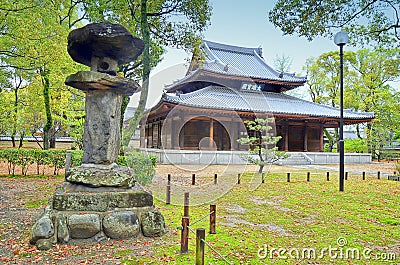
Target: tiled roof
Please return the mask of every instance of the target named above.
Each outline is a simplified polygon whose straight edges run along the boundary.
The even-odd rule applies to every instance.
[[[258,113],[288,114],[293,115],[302,115],[314,117],[340,118],[340,114],[339,109],[327,106],[304,100],[281,93],[267,92],[254,92],[240,91],[224,87],[211,86],[189,93],[180,95],[169,93],[163,95],[162,101],[170,102],[184,106],[212,109],[243,111],[250,111]],[[356,112],[345,109],[344,114],[344,119],[357,120],[374,119],[374,113],[364,112]]]
[[[295,76],[293,73],[284,73],[277,71],[267,64],[262,56],[262,48],[248,48],[229,45],[203,40],[204,45],[203,47],[206,54],[207,60],[202,69],[224,74],[241,76],[286,82],[305,82],[307,78]]]

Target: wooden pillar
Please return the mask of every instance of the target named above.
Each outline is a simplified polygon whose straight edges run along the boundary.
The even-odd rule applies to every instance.
[[[235,142],[238,137],[235,136],[236,131],[235,128],[235,124],[237,124],[233,121],[230,122],[230,126],[229,130],[228,135],[230,138],[231,150],[236,150],[236,146]]]
[[[176,126],[177,128],[176,122],[173,117],[172,117],[170,121],[171,127],[170,126],[171,132],[170,136],[171,138],[171,149],[178,149],[176,143],[177,143],[176,136],[177,135],[176,132]]]
[[[284,143],[284,151],[289,151],[289,126],[287,122],[287,120],[285,120],[284,123],[285,136]]]
[[[179,141],[179,145],[180,149],[184,149],[184,124],[185,122],[183,112],[180,116],[180,119],[178,123],[180,125],[176,127],[180,130],[178,135],[179,135],[178,137]]]
[[[213,142],[214,136],[214,121],[211,117],[210,119],[209,132],[209,148],[210,150],[213,149],[213,144],[214,140]]]
[[[308,125],[307,121],[305,121],[304,128],[304,137],[303,142],[304,140],[303,145],[303,149],[306,153],[308,150]]]
[[[324,150],[324,126],[325,125],[321,124],[320,129],[320,152],[323,152]]]

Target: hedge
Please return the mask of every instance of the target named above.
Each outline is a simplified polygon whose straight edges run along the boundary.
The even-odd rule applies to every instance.
[[[53,174],[55,175],[59,174],[60,169],[65,167],[66,150],[51,150],[29,149],[0,149],[0,162],[3,162],[7,164],[8,174],[15,176],[16,166],[20,166],[22,175],[26,176],[29,167],[35,164],[36,166],[36,175],[44,175],[44,170],[45,166],[54,168]],[[142,184],[151,183],[153,177],[155,173],[156,161],[156,157],[147,155],[136,151],[132,151],[123,156],[118,156],[116,163],[120,165],[128,166],[134,169],[137,181]],[[73,150],[71,153],[71,166],[79,166],[81,163],[83,151],[79,150]]]

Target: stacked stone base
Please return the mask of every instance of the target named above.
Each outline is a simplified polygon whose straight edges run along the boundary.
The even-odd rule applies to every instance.
[[[72,240],[91,240],[98,242],[106,238],[119,239],[128,239],[140,236],[154,237],[163,235],[165,232],[165,226],[164,219],[160,212],[154,208],[152,195],[137,185],[130,189],[110,187],[103,187],[95,188],[66,182],[58,188],[45,209],[43,214],[34,225],[31,230],[31,237],[30,242],[42,250],[51,248],[53,244],[60,243],[67,243]]]

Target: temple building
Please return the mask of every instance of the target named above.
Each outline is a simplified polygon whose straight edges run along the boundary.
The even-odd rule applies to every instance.
[[[234,46],[207,41],[203,41],[201,52],[202,56],[194,56],[185,77],[178,81],[165,87],[166,91],[159,102],[147,112],[141,123],[141,130],[140,147],[149,149],[182,150],[244,151],[249,148],[240,144],[236,139],[253,133],[246,129],[243,121],[269,117],[274,117],[274,134],[282,137],[278,144],[279,150],[291,152],[324,152],[324,128],[339,128],[340,113],[339,109],[304,100],[283,93],[305,84],[306,78],[290,73],[276,71],[266,63],[263,57],[261,48],[250,48]],[[374,113],[364,113],[344,110],[344,125],[368,122],[374,118]]]

